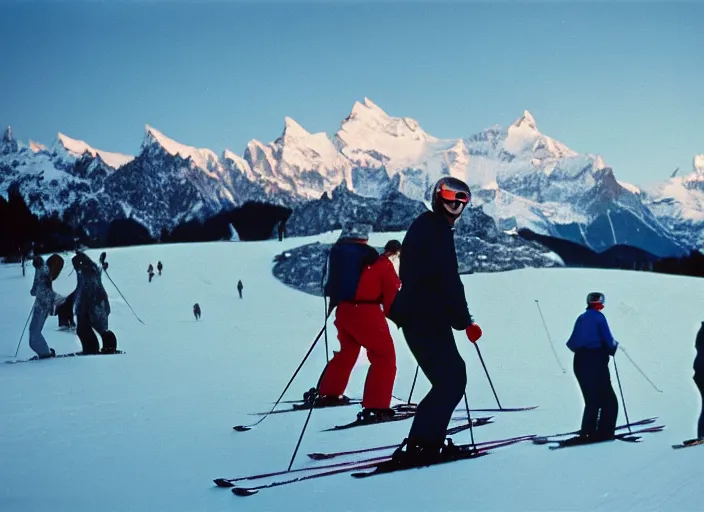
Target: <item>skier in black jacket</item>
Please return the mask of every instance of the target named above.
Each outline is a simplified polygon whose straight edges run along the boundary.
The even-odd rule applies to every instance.
[[[702,397],[702,410],[700,414],[698,422],[697,435],[697,439],[704,441],[704,321],[702,324],[697,334],[695,342],[695,347],[697,352],[693,366],[694,372],[693,379]]]
[[[394,454],[393,462],[402,465],[419,465],[451,452],[451,445],[445,445],[445,433],[454,410],[464,394],[467,380],[465,363],[458,352],[452,329],[465,330],[470,342],[476,342],[481,335],[481,329],[474,322],[468,310],[463,286],[459,275],[453,235],[453,225],[463,212],[471,197],[469,187],[459,179],[447,177],[438,180],[432,192],[432,211],[424,212],[413,222],[404,239],[401,250],[400,275],[402,286],[391,309],[390,318],[400,326],[410,349],[431,384],[431,389],[419,404],[408,437]]]

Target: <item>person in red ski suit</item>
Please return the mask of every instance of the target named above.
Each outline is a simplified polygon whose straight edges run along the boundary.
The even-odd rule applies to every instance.
[[[393,415],[394,411],[390,407],[396,372],[396,358],[394,344],[386,319],[388,313],[401,284],[391,259],[399,255],[401,243],[393,239],[386,246],[383,254],[371,264],[366,264],[362,269],[353,301],[341,301],[337,306],[335,322],[338,332],[340,351],[336,352],[326,367],[319,388],[319,403],[335,402],[345,398],[343,394],[348,384],[349,379],[362,347],[366,349],[370,365],[365,382],[360,419],[369,420]],[[351,243],[367,244],[365,239],[352,239]]]

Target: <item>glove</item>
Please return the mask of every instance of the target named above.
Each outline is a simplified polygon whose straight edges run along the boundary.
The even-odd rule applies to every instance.
[[[101,264],[106,261],[106,252],[102,252],[99,257],[99,262],[100,260]]]
[[[619,344],[615,339],[614,341],[614,347],[609,349],[609,354],[610,356],[614,356],[616,352],[619,345]]]
[[[465,331],[468,338],[470,342],[475,343],[481,338],[482,334],[482,330],[477,323],[472,323],[467,327]]]
[[[103,260],[102,265],[103,270],[107,270],[108,268],[108,262],[104,261]]]

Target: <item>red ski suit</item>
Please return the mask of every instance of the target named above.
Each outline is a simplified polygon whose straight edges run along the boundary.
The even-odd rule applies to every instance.
[[[337,307],[335,323],[341,348],[329,362],[320,385],[320,395],[343,395],[360,352],[361,347],[365,347],[370,365],[365,384],[362,404],[363,408],[373,408],[384,409],[390,407],[396,371],[396,359],[393,341],[385,318],[401,285],[400,280],[389,258],[382,254],[374,264],[366,266],[361,273],[354,302],[341,302]]]

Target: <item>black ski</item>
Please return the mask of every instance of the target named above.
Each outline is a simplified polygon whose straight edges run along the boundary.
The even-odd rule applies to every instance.
[[[232,489],[233,494],[243,497],[251,496],[257,493],[262,489],[271,488],[317,478],[367,469],[374,469],[381,463],[391,460],[390,456],[379,457],[346,463],[335,464],[316,468],[303,468],[292,471],[302,471],[329,468],[333,468],[328,470],[316,473],[301,476],[286,480],[275,481],[265,484],[249,487],[234,486]],[[477,452],[482,453],[491,449],[516,443],[525,440],[531,439],[534,436],[523,436],[523,437],[486,443],[482,445],[477,445]],[[277,472],[245,478],[233,479],[216,479],[215,482],[219,487],[231,487],[231,482],[258,477],[273,476],[277,474],[283,474],[288,472]],[[466,445],[458,445],[461,447]]]
[[[389,417],[384,417],[383,419],[371,420],[362,420],[358,419],[347,424],[339,425],[323,430],[324,431],[335,431],[369,425],[374,425],[391,422],[400,421],[414,417],[415,413],[413,412],[401,412]],[[477,418],[473,420],[473,426],[481,426],[490,422],[491,417],[484,417],[482,418]],[[463,426],[448,429],[447,435],[451,435],[469,428],[468,424]]]
[[[62,354],[58,354],[52,357],[46,358],[40,358],[37,356],[28,359],[16,360],[5,361],[4,364],[14,364],[30,362],[37,361],[48,361],[56,359],[71,357],[97,356],[125,354],[125,351],[118,351],[108,354],[99,353],[97,354],[84,354],[81,352],[68,353]]]
[[[311,405],[307,403],[295,403],[289,408],[281,409],[268,412],[264,412],[250,413],[250,415],[265,416],[273,414],[279,414],[300,411],[307,411],[311,409]],[[327,405],[318,405],[312,407],[318,409],[340,407],[352,405],[360,405],[362,400],[351,400],[348,402],[342,402],[337,404]]]
[[[440,457],[434,461],[419,465],[400,465],[396,462],[392,460],[385,461],[377,464],[375,468],[370,471],[355,472],[350,475],[356,478],[366,478],[377,475],[412,469],[418,469],[430,466],[463,460],[476,458],[490,454],[490,450],[520,442],[524,439],[499,442],[479,447],[471,444],[456,445],[460,452],[448,457]]]
[[[564,440],[554,441],[550,441],[550,443],[556,443],[555,445],[548,447],[552,450],[560,449],[575,446],[582,446],[617,440],[632,442],[639,442],[642,437],[636,434],[656,432],[660,432],[665,426],[658,426],[656,427],[649,427],[633,431],[627,433],[617,434],[613,438],[609,439],[594,440],[586,438],[582,436],[577,436]]]
[[[692,439],[686,440],[679,444],[672,445],[673,450],[674,449],[680,449],[690,447],[699,446],[703,444],[704,444],[704,439],[700,439],[694,438],[696,439]]]
[[[328,453],[322,452],[317,452],[309,453],[308,456],[314,460],[325,460],[348,455],[365,453],[398,448],[398,444],[390,445],[361,449],[337,452],[332,452]],[[446,436],[451,436],[466,430],[469,429],[469,423],[446,429]],[[492,416],[473,419],[473,426],[479,426],[491,423]],[[475,443],[479,446],[488,443]],[[518,439],[516,438],[508,438],[511,440]],[[520,437],[522,440],[523,436]]]
[[[574,431],[568,432],[546,436],[539,436],[534,439],[532,443],[539,444],[546,444],[553,441],[557,441],[550,438],[579,435],[580,431],[576,430]],[[654,423],[657,417],[649,418],[627,424],[620,425],[616,427],[616,430],[621,430],[625,429],[629,427],[638,426]]]

